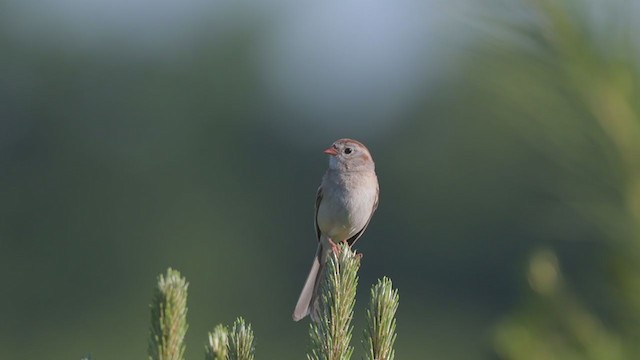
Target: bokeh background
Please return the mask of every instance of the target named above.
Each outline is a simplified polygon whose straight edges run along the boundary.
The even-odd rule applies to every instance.
[[[356,309],[355,359],[362,355],[359,339],[368,287],[378,278],[390,275],[400,292],[397,356],[406,359],[640,359],[640,3],[634,0],[332,1],[304,3],[288,0],[258,1],[124,1],[0,1],[0,318],[0,359],[77,359],[89,353],[95,359],[145,359],[151,298],[156,276],[170,266],[181,270],[190,283],[187,359],[201,359],[207,331],[242,314],[254,325],[259,359],[302,359],[309,344],[307,323],[293,323],[290,316],[314,254],[313,201],[327,161],[321,151],[338,137],[352,137],[367,143],[376,160],[381,189],[380,208],[357,249],[365,254]]]

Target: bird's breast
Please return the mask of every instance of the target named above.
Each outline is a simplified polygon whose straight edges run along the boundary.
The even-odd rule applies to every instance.
[[[326,177],[323,182],[323,196],[318,208],[317,219],[317,223],[322,233],[329,237],[335,242],[343,241],[351,237],[363,228],[370,218],[377,195],[377,181],[374,174],[372,177],[362,177],[358,178],[351,176],[345,176],[333,178]]]

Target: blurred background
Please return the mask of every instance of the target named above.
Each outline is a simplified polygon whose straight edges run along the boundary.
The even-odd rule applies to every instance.
[[[0,1],[0,262],[3,276],[0,297],[0,359],[77,359],[89,353],[95,359],[142,359],[146,356],[151,294],[157,276],[170,266],[179,269],[190,281],[187,359],[202,359],[206,333],[216,324],[244,316],[256,330],[258,359],[303,359],[309,344],[307,322],[294,323],[290,317],[315,251],[313,208],[315,192],[328,161],[321,151],[339,137],[354,137],[368,145],[376,161],[381,190],[380,207],[357,249],[364,253],[354,335],[355,358],[362,356],[360,337],[368,288],[381,276],[390,276],[400,291],[397,355],[405,359],[640,359],[640,3],[636,1],[521,0],[325,1],[312,4],[286,0],[260,1],[123,1]]]

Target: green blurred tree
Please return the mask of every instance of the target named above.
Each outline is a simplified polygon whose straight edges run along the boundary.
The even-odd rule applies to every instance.
[[[534,20],[526,25],[512,25],[535,50],[517,50],[519,61],[517,72],[525,75],[524,89],[514,88],[525,117],[513,120],[536,148],[575,176],[585,178],[584,184],[594,184],[600,191],[586,191],[574,182],[562,188],[562,196],[575,210],[597,226],[606,241],[601,247],[601,264],[596,271],[602,272],[602,279],[593,279],[598,292],[606,299],[604,308],[598,310],[593,297],[575,295],[574,287],[562,276],[560,259],[552,248],[537,250],[531,255],[528,270],[529,290],[518,308],[498,325],[495,340],[498,355],[507,359],[627,359],[640,357],[640,76],[637,63],[638,49],[634,39],[631,19],[622,12],[606,21],[605,42],[597,36],[600,30],[586,4],[573,1],[532,0],[527,3],[533,10]],[[548,109],[542,105],[553,103],[552,97],[562,98],[570,107],[554,113],[565,117],[548,116]],[[608,10],[627,9],[614,3]],[[505,84],[514,80],[504,77],[496,80]],[[597,157],[602,159],[600,168],[594,169]],[[544,95],[526,97],[537,92]]]

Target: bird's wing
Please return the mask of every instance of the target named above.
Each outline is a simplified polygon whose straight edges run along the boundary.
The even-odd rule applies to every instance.
[[[317,238],[319,242],[321,238],[321,232],[318,226],[317,216],[318,214],[318,210],[323,197],[322,185],[320,185],[317,191],[315,205],[314,223],[316,230]]]

